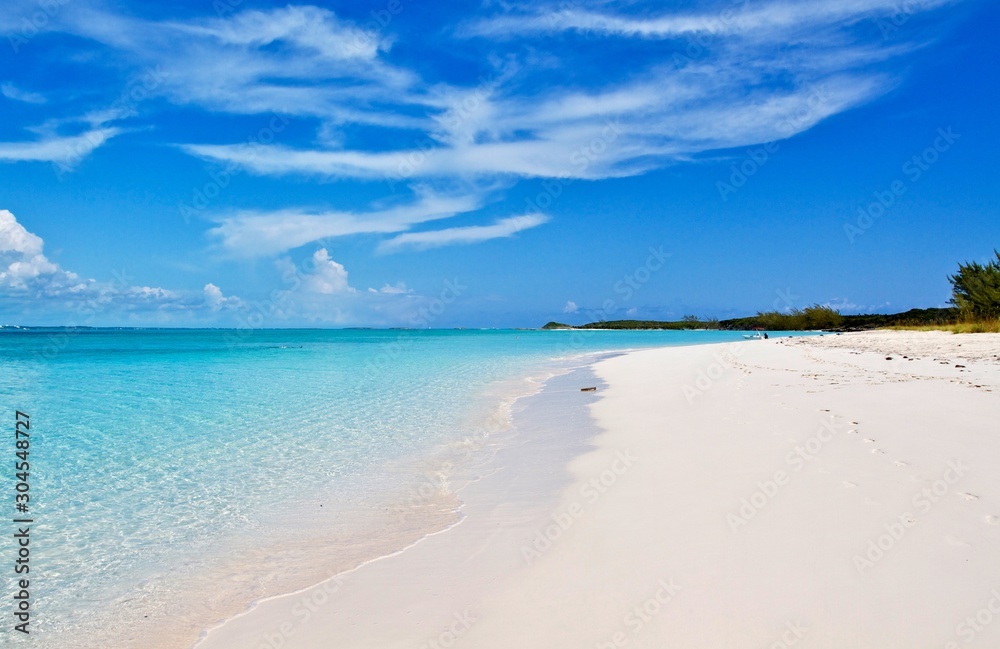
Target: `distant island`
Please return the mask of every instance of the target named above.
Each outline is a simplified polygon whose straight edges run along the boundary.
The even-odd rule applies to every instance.
[[[986,263],[970,262],[960,263],[955,274],[947,277],[952,286],[951,308],[912,309],[901,313],[881,314],[843,315],[832,307],[817,304],[803,309],[795,309],[785,312],[774,311],[759,312],[754,316],[723,320],[688,315],[677,321],[621,320],[608,321],[602,320],[582,325],[572,325],[551,321],[541,329],[687,330],[742,330],[799,331],[814,330],[837,331],[857,331],[884,328],[925,329],[945,329],[957,333],[1000,332],[1000,251],[994,250],[994,259]]]
[[[822,330],[833,331],[855,331],[894,327],[910,328],[955,326],[961,319],[958,309],[946,308],[912,309],[903,313],[886,314],[843,315],[830,307],[815,306],[800,310],[794,310],[788,313],[774,312],[759,313],[755,316],[723,320],[705,319],[687,315],[680,321],[626,320],[598,321],[576,326],[557,322],[549,322],[541,329],[602,329],[625,330],[696,330],[701,329],[724,330],[749,330],[756,329],[788,331]]]

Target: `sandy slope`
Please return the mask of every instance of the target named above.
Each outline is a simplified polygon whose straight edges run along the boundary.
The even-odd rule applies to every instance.
[[[516,461],[468,493],[467,519],[461,524],[400,554],[363,567],[336,584],[269,602],[212,633],[202,647],[537,647],[541,648],[640,647],[796,647],[873,649],[1000,646],[1000,336],[882,332],[643,351],[602,361],[594,369],[608,385],[589,408],[603,430],[594,448],[570,461],[568,477],[541,452],[537,462]],[[556,429],[575,407],[565,397],[561,406],[536,413],[535,434]],[[565,479],[558,498],[533,498],[539,472]],[[307,620],[296,608],[321,595],[323,602]]]

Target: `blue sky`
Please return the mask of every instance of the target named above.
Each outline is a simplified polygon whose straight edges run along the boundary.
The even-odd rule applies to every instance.
[[[240,0],[153,3],[70,0],[12,0],[0,16],[0,321],[24,324],[222,326],[537,326],[551,319],[580,323],[603,317],[677,319],[686,314],[725,317],[824,303],[849,312],[890,312],[947,303],[948,276],[962,260],[987,259],[1000,244],[996,166],[1000,6],[984,0],[733,0],[432,3],[403,0],[286,5]]]

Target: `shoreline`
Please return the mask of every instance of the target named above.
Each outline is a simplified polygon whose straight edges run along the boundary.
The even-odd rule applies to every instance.
[[[88,649],[113,643],[117,646],[169,648],[198,646],[210,631],[244,616],[269,600],[295,595],[379,560],[390,557],[461,524],[463,517],[460,491],[482,478],[497,450],[509,444],[511,408],[544,389],[546,380],[572,371],[584,362],[575,356],[527,366],[526,373],[495,381],[473,395],[454,429],[458,434],[417,454],[401,456],[382,466],[372,480],[384,488],[358,500],[353,489],[342,504],[335,501],[342,495],[335,491],[303,494],[298,506],[277,516],[258,517],[255,528],[270,531],[280,528],[286,531],[283,542],[270,534],[265,545],[255,535],[227,539],[227,545],[213,548],[211,555],[175,563],[138,586],[139,595],[128,593],[112,604],[123,607],[118,616],[105,611],[85,629],[41,635],[39,646],[60,646]],[[370,516],[372,511],[385,513],[377,517]]]
[[[216,367],[211,389],[190,401],[191,409],[150,426],[137,402],[114,403],[115,424],[93,432],[116,452],[105,464],[122,488],[112,493],[122,510],[138,512],[113,527],[123,546],[115,553],[94,544],[79,544],[87,560],[75,561],[74,551],[47,557],[52,575],[62,580],[39,607],[38,647],[142,646],[154,649],[192,646],[206,629],[245,612],[251,604],[315,584],[373,558],[388,555],[455,523],[460,503],[453,490],[485,473],[494,450],[505,445],[510,402],[539,390],[547,378],[606,356],[658,344],[696,344],[681,332],[659,335],[624,336],[599,333],[553,341],[549,336],[433,336],[412,351],[399,371],[370,372],[363,377],[383,399],[358,400],[356,384],[342,390],[336,364],[322,363],[329,350],[343,354],[345,348],[318,334],[303,340],[270,337],[242,350],[220,347],[217,334],[181,334],[165,341],[113,334],[79,347],[101,355],[124,347],[149,366],[127,395],[154,394],[163,414],[186,383],[157,377],[167,368],[162,350],[179,348],[198,357],[181,361]],[[79,355],[57,382],[63,392],[87,394],[84,376],[114,384],[126,375],[124,357],[117,351],[109,367],[90,362],[93,354]],[[58,450],[98,448],[70,411],[49,403],[52,428],[68,440]],[[52,517],[53,530],[82,539],[102,520],[102,512],[89,507],[76,519],[77,527]],[[82,507],[101,486],[96,480],[68,494],[51,485],[50,500]],[[278,405],[293,415],[280,430],[256,425]],[[179,461],[159,464],[151,457],[138,463],[148,471],[132,471],[136,458],[145,458],[150,445]],[[254,359],[253,375],[277,372],[273,391],[252,379],[241,360]],[[350,345],[347,360],[359,367],[371,346]],[[26,400],[46,405],[53,386],[43,383]],[[61,466],[73,466],[80,454],[65,452],[52,457]],[[260,455],[286,441],[289,451],[271,461]],[[241,386],[234,401],[218,401],[225,386]],[[18,347],[19,355],[32,364],[40,358],[32,347]],[[391,353],[377,338],[346,342],[376,342],[378,352]],[[419,382],[395,396],[392,387]],[[76,547],[69,537],[51,547]],[[157,489],[159,475],[174,476]],[[106,404],[96,401],[91,407],[101,413]],[[219,356],[240,362],[214,363]],[[101,581],[78,578],[101,574]],[[251,395],[267,395],[258,403]]]
[[[494,412],[482,420],[469,421],[469,427],[482,429],[483,437],[468,437],[461,443],[454,441],[447,447],[439,447],[433,454],[402,461],[406,465],[418,461],[429,467],[419,472],[418,481],[408,485],[406,492],[383,494],[384,504],[399,508],[413,507],[413,502],[431,504],[444,497],[448,502],[448,520],[428,520],[429,526],[399,543],[383,547],[372,545],[373,539],[356,539],[368,549],[351,567],[330,572],[323,578],[286,592],[269,593],[248,603],[246,608],[202,630],[191,649],[200,649],[212,633],[252,613],[260,606],[272,601],[290,598],[312,591],[334,592],[342,581],[369,565],[398,556],[430,539],[448,533],[465,522],[465,503],[461,495],[466,488],[490,476],[497,468],[491,468],[496,454],[509,447],[516,432],[513,418],[521,403],[546,391],[549,382],[579,372],[587,372],[590,362],[583,360],[592,357],[606,357],[620,352],[588,352],[559,357],[534,366],[528,374],[494,383],[475,400],[488,405]],[[432,482],[435,490],[434,494],[424,491]],[[307,603],[298,613],[307,613],[311,609]],[[389,473],[401,471],[400,467],[388,468]]]
[[[992,559],[1000,545],[1000,480],[993,469],[1000,460],[1000,444],[990,433],[1000,381],[1000,364],[983,352],[958,349],[963,335],[888,332],[884,335],[850,334],[642,350],[599,360],[590,367],[606,385],[585,408],[586,393],[564,392],[578,403],[549,419],[550,426],[562,425],[571,410],[601,428],[559,463],[526,462],[501,492],[494,483],[502,470],[469,487],[467,516],[456,526],[389,558],[362,567],[325,597],[321,616],[294,616],[292,596],[270,601],[208,634],[198,649],[265,646],[284,623],[303,622],[277,637],[285,648],[427,646],[437,638],[461,646],[659,646],[679,642],[694,647],[728,646],[737,640],[767,647],[783,635],[812,647],[903,648],[957,639],[955,621],[982,608],[1000,581],[1000,566]],[[909,345],[902,364],[884,360],[886,340]],[[946,488],[935,501],[912,500],[923,489],[938,490]],[[535,416],[536,434],[561,435]],[[965,362],[941,364],[955,352],[976,357]],[[539,476],[559,494],[548,497]],[[989,351],[997,343],[975,335]],[[978,638],[995,638],[998,625]],[[853,350],[863,338],[869,351]]]
[[[580,385],[604,387],[591,373],[591,365],[587,364],[551,375],[537,392],[520,396],[515,402],[512,431],[497,449],[489,471],[455,491],[461,502],[461,519],[445,528],[429,534],[394,552],[376,557],[309,587],[256,602],[253,607],[205,631],[193,647],[200,649],[234,646],[253,646],[291,642],[302,624],[312,621],[313,608],[327,610],[338,596],[351,603],[352,615],[364,616],[367,611],[380,617],[380,607],[357,605],[358,597],[368,596],[373,602],[382,598],[385,584],[392,581],[390,567],[388,575],[382,567],[391,562],[406,562],[415,555],[434,556],[439,568],[446,563],[457,534],[462,534],[457,544],[470,555],[495,552],[493,530],[484,528],[482,524],[493,525],[495,514],[510,524],[527,509],[534,509],[537,518],[555,503],[568,476],[547,469],[549,462],[562,467],[576,455],[585,451],[599,432],[579,405],[597,400],[593,392],[580,392]],[[563,429],[545,428],[546,418],[571,416],[576,431],[572,439],[562,435]],[[486,562],[494,578],[500,578],[499,564]],[[535,411],[541,411],[541,421],[525,422],[525,415],[533,419]],[[514,567],[522,560],[516,555],[513,562]],[[512,507],[511,501],[518,501],[522,507]],[[358,579],[370,581],[368,585],[358,583]],[[380,584],[373,593],[370,584]],[[345,594],[347,587],[359,589]],[[616,353],[599,353],[602,358]],[[425,546],[437,545],[426,553]]]

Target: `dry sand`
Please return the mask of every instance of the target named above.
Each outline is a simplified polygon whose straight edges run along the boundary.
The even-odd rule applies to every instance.
[[[1000,335],[876,332],[643,351],[603,360],[593,367],[603,384],[594,399],[565,384],[535,404],[525,443],[498,455],[498,472],[466,489],[464,522],[410,548],[307,591],[266,602],[210,633],[199,649],[403,647],[546,648],[681,647],[685,649],[745,647],[897,649],[1000,647]],[[586,403],[603,432],[569,461],[565,436]]]

